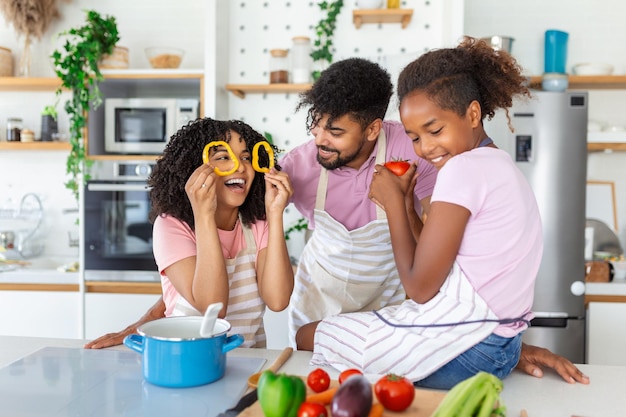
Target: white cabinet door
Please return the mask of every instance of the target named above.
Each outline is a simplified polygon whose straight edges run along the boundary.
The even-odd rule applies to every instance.
[[[588,306],[587,324],[588,328],[587,343],[587,363],[595,365],[626,365],[626,332],[623,331],[626,320],[626,303],[602,302],[590,302]]]
[[[49,291],[0,291],[0,335],[39,337],[68,338],[82,338],[81,297],[79,292]]]
[[[138,320],[159,299],[160,295],[156,294],[126,294],[104,293],[87,293],[85,296],[85,338],[91,340],[108,333],[117,332]]]

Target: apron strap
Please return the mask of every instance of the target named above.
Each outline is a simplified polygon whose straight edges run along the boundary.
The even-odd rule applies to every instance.
[[[328,170],[322,167],[320,174],[316,196],[315,209],[317,210],[324,211],[327,192],[328,178]],[[375,164],[384,164],[386,157],[386,135],[383,128],[381,129],[377,140],[378,147],[375,159]],[[377,220],[386,219],[386,214],[384,210],[377,205],[376,206],[376,212]]]

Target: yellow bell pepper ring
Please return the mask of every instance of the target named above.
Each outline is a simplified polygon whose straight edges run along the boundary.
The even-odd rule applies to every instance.
[[[255,144],[252,151],[252,166],[254,170],[258,172],[265,173],[269,172],[274,166],[274,152],[271,146],[268,142],[262,141]],[[268,155],[269,161],[269,167],[259,167],[259,149],[260,145],[264,147]]]
[[[204,148],[202,154],[202,159],[205,164],[209,162],[209,152],[210,148],[219,146],[223,146],[226,150],[228,154],[233,162],[233,168],[227,171],[222,171],[215,166],[214,171],[218,176],[227,176],[232,174],[238,170],[239,166],[239,160],[236,156],[227,142],[223,141],[212,141],[207,144]]]

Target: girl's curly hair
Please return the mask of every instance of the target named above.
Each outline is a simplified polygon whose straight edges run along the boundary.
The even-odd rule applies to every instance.
[[[185,222],[193,229],[195,228],[192,207],[185,191],[185,184],[195,169],[202,164],[202,153],[205,145],[212,141],[230,141],[231,131],[239,134],[245,141],[247,149],[251,151],[256,143],[263,141],[267,142],[266,138],[245,123],[237,120],[223,121],[206,118],[200,118],[190,122],[175,133],[171,138],[148,179],[152,207],[149,217],[152,223],[158,215],[167,214]],[[243,223],[247,225],[266,218],[264,199],[265,193],[265,183],[263,173],[256,172],[250,191],[239,211]],[[259,152],[259,166],[268,166],[268,158],[265,152]],[[270,144],[276,155],[279,151],[275,146]],[[276,162],[276,156],[274,162],[277,169],[281,169]]]
[[[328,116],[328,125],[332,124],[334,120],[347,114],[364,129],[373,121],[379,118],[384,119],[393,91],[390,75],[376,63],[360,58],[349,58],[332,64],[322,72],[320,77],[313,85],[311,89],[301,94],[296,110],[309,106],[307,117],[307,128],[310,130],[316,126],[322,116]]]
[[[424,92],[442,108],[453,111],[460,116],[464,115],[470,103],[475,100],[479,102],[482,110],[482,120],[486,117],[491,120],[499,108],[505,109],[508,120],[508,108],[512,106],[514,96],[531,97],[526,78],[522,74],[522,70],[515,58],[505,51],[495,50],[484,41],[466,36],[456,48],[439,49],[428,52],[406,66],[399,75],[397,91],[400,104],[404,97],[416,90]]]

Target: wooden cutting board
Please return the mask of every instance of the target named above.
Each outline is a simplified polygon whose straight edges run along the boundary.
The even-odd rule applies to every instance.
[[[412,417],[430,417],[448,391],[442,391],[416,388],[415,393],[415,397],[411,407],[400,413],[385,410],[382,416],[389,417],[397,416]],[[238,417],[265,417],[258,401],[251,406],[241,412]],[[339,385],[337,381],[331,381],[331,387]],[[307,385],[307,395],[313,393]],[[373,393],[374,402],[377,402],[375,395]],[[305,382],[307,377],[302,377]],[[330,409],[328,414],[330,417]]]

